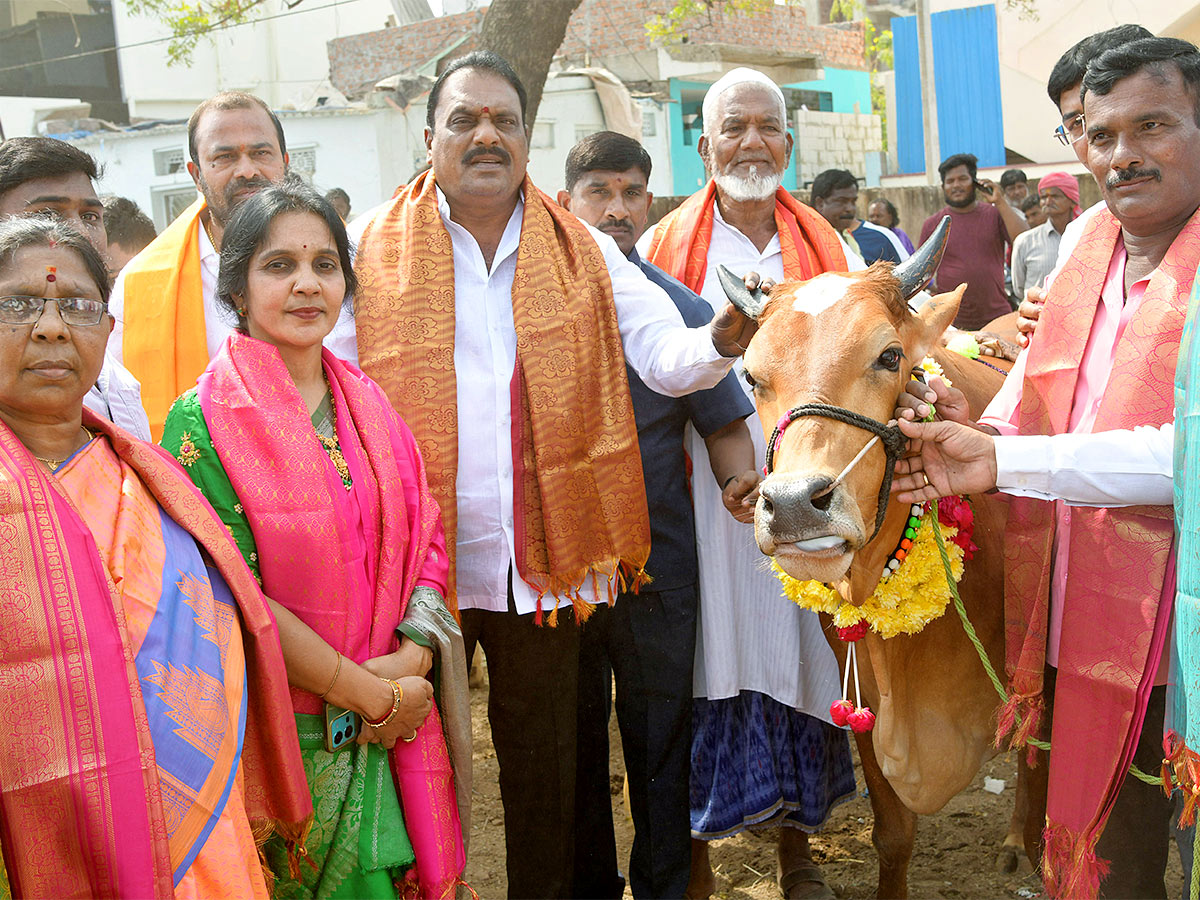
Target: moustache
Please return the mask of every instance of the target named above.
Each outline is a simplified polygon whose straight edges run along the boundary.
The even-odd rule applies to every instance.
[[[1124,183],[1137,179],[1149,177],[1159,182],[1163,179],[1160,169],[1124,169],[1105,180],[1106,187],[1112,188]]]
[[[461,161],[462,165],[468,165],[481,157],[494,157],[506,164],[511,164],[512,160],[511,155],[503,148],[499,146],[489,147],[480,146],[473,148],[464,155]]]
[[[633,223],[627,219],[608,221],[602,223],[596,227],[602,232],[617,231],[633,231]]]
[[[224,198],[227,204],[232,206],[237,200],[236,195],[240,192],[251,188],[256,191],[260,191],[271,186],[272,182],[259,176],[251,179],[239,179],[230,183],[226,188],[224,192]]]

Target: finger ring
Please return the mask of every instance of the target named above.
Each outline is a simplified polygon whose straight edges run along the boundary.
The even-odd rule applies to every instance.
[[[922,471],[922,475],[924,482],[924,486],[928,487],[931,486],[930,481],[926,472]]]
[[[413,731],[415,732],[410,737],[402,738],[403,742],[409,743],[413,742],[417,736],[417,731]]]

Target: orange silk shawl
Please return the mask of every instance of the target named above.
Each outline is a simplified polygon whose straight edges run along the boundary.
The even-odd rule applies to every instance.
[[[656,225],[647,259],[681,281],[696,293],[701,293],[708,266],[708,251],[712,235],[716,191],[715,184],[711,179],[704,188],[691,196],[679,207],[668,214]],[[783,259],[785,278],[789,281],[807,280],[825,272],[846,272],[847,266],[844,252],[836,233],[824,218],[780,187],[776,192],[775,218]]]
[[[518,575],[542,595],[570,596],[580,620],[591,612],[578,591],[589,578],[631,584],[641,582],[649,552],[650,532],[637,436],[609,275],[603,255],[584,225],[537,189],[526,176],[524,212],[512,296],[518,356],[512,380],[515,533]],[[454,367],[455,295],[453,245],[440,215],[432,170],[403,188],[363,232],[355,265],[361,285],[356,320],[361,369],[379,384],[417,437],[431,490],[441,507],[451,561],[447,606],[457,611],[454,587],[457,521],[456,484],[458,454],[456,379]]]
[[[200,214],[205,208],[205,200],[201,196],[123,269],[124,299],[123,363],[141,384],[142,403],[147,413],[153,439],[160,440],[169,407],[180,394],[192,387],[208,363],[207,337],[203,305],[199,242]]]
[[[1055,897],[1094,897],[1107,867],[1094,849],[1131,762],[1171,616],[1169,604],[1160,603],[1173,536],[1173,508],[1169,506],[1120,508],[1073,507],[1063,623],[1053,715],[1044,875],[1048,892]],[[1116,345],[1113,366],[1094,425],[1094,432],[1165,424],[1173,419],[1173,378],[1187,305],[1200,254],[1200,211],[1179,234],[1152,275],[1141,303]],[[1018,419],[1020,434],[1067,433],[1079,369],[1120,230],[1117,220],[1107,209],[1095,215],[1049,293],[1029,352]],[[1027,498],[1013,498],[1005,537],[1007,658],[1011,699],[1000,712],[998,738],[1013,728],[1016,713],[1025,720],[1014,734],[1014,746],[1036,731],[1042,703],[1055,520],[1053,503]]]

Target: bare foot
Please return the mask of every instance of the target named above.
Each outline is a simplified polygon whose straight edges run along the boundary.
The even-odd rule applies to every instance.
[[[686,900],[705,900],[712,895],[716,888],[715,879],[709,858],[707,841],[692,839],[691,844],[691,867],[689,881],[685,894]]]

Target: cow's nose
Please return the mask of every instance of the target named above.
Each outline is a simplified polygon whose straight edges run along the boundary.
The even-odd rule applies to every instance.
[[[772,534],[780,537],[797,535],[827,521],[834,492],[827,491],[831,480],[828,476],[815,476],[806,478],[770,479],[763,481],[760,488],[760,512],[762,523]]]

